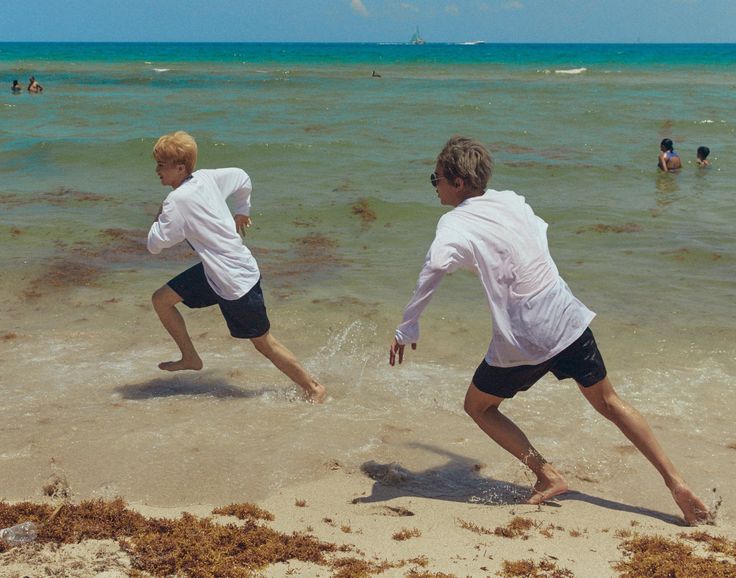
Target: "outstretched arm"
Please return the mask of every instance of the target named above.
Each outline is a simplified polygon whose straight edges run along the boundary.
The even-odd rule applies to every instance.
[[[441,220],[434,240],[427,254],[413,294],[404,311],[403,320],[396,330],[393,342],[389,352],[389,364],[394,366],[397,354],[400,365],[403,360],[404,345],[411,343],[412,349],[416,350],[416,344],[419,338],[419,318],[445,274],[450,273],[470,261],[471,254],[461,234],[457,233],[453,228],[443,227]]]
[[[462,261],[461,253],[456,242],[450,241],[438,234],[428,253],[413,294],[404,311],[403,320],[396,330],[394,338],[389,353],[389,362],[391,366],[395,365],[397,354],[399,363],[402,364],[405,345],[410,343],[413,350],[416,350],[416,344],[419,338],[419,319],[422,313],[427,306],[445,274],[451,272],[461,265]]]

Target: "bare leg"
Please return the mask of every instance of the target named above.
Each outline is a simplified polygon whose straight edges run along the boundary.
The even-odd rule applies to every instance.
[[[264,335],[250,340],[259,352],[269,359],[275,366],[303,389],[308,400],[314,403],[321,403],[326,397],[326,389],[310,375],[300,364],[292,352],[288,349],[269,332]]]
[[[619,397],[607,377],[589,388],[580,387],[581,392],[597,411],[616,425],[622,432],[652,464],[662,476],[666,485],[670,490],[675,501],[682,511],[685,521],[691,525],[709,521],[712,517],[706,506],[687,485],[660,445],[643,416],[634,408]]]
[[[194,347],[186,328],[185,321],[175,306],[183,299],[166,284],[154,292],[152,298],[153,306],[164,327],[171,336],[179,348],[182,356],[180,360],[163,362],[158,365],[160,369],[168,371],[189,370],[202,370],[203,364]]]
[[[503,448],[509,452],[531,469],[537,478],[533,492],[527,502],[531,504],[538,504],[543,502],[567,491],[568,487],[566,480],[554,467],[545,460],[537,450],[533,447],[524,433],[514,422],[500,412],[498,407],[504,398],[484,393],[471,383],[466,395],[464,409],[485,433]]]

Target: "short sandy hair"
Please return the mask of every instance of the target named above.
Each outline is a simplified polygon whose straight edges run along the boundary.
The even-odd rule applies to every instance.
[[[185,165],[187,172],[191,173],[196,165],[198,149],[196,142],[192,136],[183,131],[176,131],[176,132],[164,135],[159,138],[153,149],[153,156],[159,162],[171,162]]]
[[[438,163],[442,170],[444,177],[451,181],[457,178],[461,178],[470,190],[481,192],[485,190],[491,177],[493,163],[491,155],[487,148],[477,140],[461,136],[453,136],[444,146],[437,158]]]

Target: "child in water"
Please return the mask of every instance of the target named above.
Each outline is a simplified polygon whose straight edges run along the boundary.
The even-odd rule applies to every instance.
[[[710,162],[707,158],[711,150],[706,146],[699,146],[696,153],[697,159],[697,164],[701,167],[705,167],[710,166]]]
[[[682,166],[680,157],[673,147],[673,140],[666,138],[661,141],[660,147],[660,151],[658,162],[658,167],[665,172],[673,172],[679,170]]]

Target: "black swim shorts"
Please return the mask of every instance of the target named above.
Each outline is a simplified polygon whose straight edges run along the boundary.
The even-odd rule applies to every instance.
[[[517,392],[527,390],[550,370],[559,380],[571,378],[584,387],[589,387],[602,380],[607,374],[603,359],[591,330],[587,328],[580,337],[564,350],[545,362],[537,365],[524,365],[512,367],[501,367],[491,366],[484,360],[479,365],[473,377],[473,384],[483,392],[503,398],[512,398]]]
[[[260,280],[243,296],[234,300],[226,300],[215,293],[206,278],[202,263],[199,263],[170,280],[167,285],[181,297],[185,305],[190,308],[203,308],[218,304],[232,337],[249,339],[262,336],[269,331],[270,325],[260,284]]]

